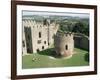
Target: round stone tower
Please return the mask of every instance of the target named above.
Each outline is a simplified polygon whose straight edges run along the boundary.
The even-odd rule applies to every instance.
[[[57,54],[58,55],[62,57],[67,57],[72,56],[74,48],[74,42],[73,37],[73,33],[69,32],[62,32],[58,31],[54,38],[54,42],[55,50]]]

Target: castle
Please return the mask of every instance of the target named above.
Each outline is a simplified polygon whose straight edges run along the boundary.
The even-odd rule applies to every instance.
[[[48,47],[54,43],[54,38],[53,40],[54,33],[55,35],[59,27],[59,23],[58,25],[56,21],[51,22],[50,19],[44,19],[41,21],[42,20],[38,21],[40,20],[36,20],[33,18],[27,17],[23,17],[22,23],[23,21],[22,25],[23,27],[22,31],[23,29],[22,33],[23,31],[22,44],[23,48],[22,53],[24,54],[31,53],[29,54],[34,53],[36,53],[43,50],[47,49]]]
[[[23,16],[22,23],[22,47],[23,45],[22,50],[23,55],[29,54],[36,53],[43,50],[48,49],[53,43],[54,45],[54,47],[57,55],[64,56],[69,56],[73,55],[74,47],[74,46],[77,47],[84,49],[89,50],[89,38],[85,36],[82,34],[75,34],[74,32],[74,34],[70,32],[63,32],[59,31],[59,29],[60,25],[58,24],[56,20],[51,21],[49,18],[46,18],[45,20],[45,18],[41,20],[37,20],[31,17],[26,17],[28,16],[24,17]]]

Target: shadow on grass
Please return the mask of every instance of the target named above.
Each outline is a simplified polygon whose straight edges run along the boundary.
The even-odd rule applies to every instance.
[[[84,57],[85,61],[89,62],[89,53],[86,53]]]
[[[54,49],[55,48],[50,48],[39,52],[37,53],[41,55],[50,56],[56,58],[60,58],[62,56],[58,55],[57,54]]]
[[[74,47],[76,48],[87,51],[90,52],[88,51],[90,50],[86,49],[79,47]]]

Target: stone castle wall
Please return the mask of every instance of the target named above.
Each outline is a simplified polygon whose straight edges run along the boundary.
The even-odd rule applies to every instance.
[[[57,33],[54,38],[54,42],[55,50],[58,55],[65,56],[69,56],[73,54],[74,48],[75,47],[87,50],[89,50],[89,38],[86,36],[82,34],[76,33],[78,34],[74,33],[75,34],[69,33]]]
[[[81,48],[87,50],[89,50],[89,38],[86,36],[82,34],[74,34],[74,39],[75,45],[74,43],[75,47]]]
[[[48,46],[54,43],[54,38],[53,40],[54,33],[55,35],[59,27],[59,25],[55,23],[56,22],[50,23],[51,22],[44,24],[44,22],[43,21],[39,22],[31,19],[24,19],[23,22],[23,39],[25,46],[23,48],[23,52],[24,54],[28,53],[27,48],[31,48],[33,53],[35,53],[39,51],[41,51],[48,48]],[[27,28],[30,28],[32,30],[30,31],[25,32],[26,27]],[[27,43],[29,43],[29,46],[27,46]],[[29,35],[31,37],[29,40],[29,36],[28,38]],[[27,35],[28,35],[28,36],[24,36]]]
[[[58,32],[55,36],[54,40],[55,50],[58,55],[65,56],[69,56],[73,54],[74,46],[73,34],[69,33],[63,33],[65,34],[59,33]]]

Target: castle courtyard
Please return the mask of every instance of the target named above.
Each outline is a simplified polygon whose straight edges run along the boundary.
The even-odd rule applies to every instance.
[[[88,66],[89,64],[89,55],[88,51],[82,49],[76,48],[74,48],[74,53],[72,57],[70,58],[68,58],[64,57],[60,58],[54,55],[54,54],[53,50],[49,48],[49,49],[39,52],[34,54],[35,53],[27,55],[23,55],[22,58],[23,59],[22,62],[22,67],[23,69],[38,68],[42,68],[57,67],[70,67],[73,66],[71,67],[76,66]]]

